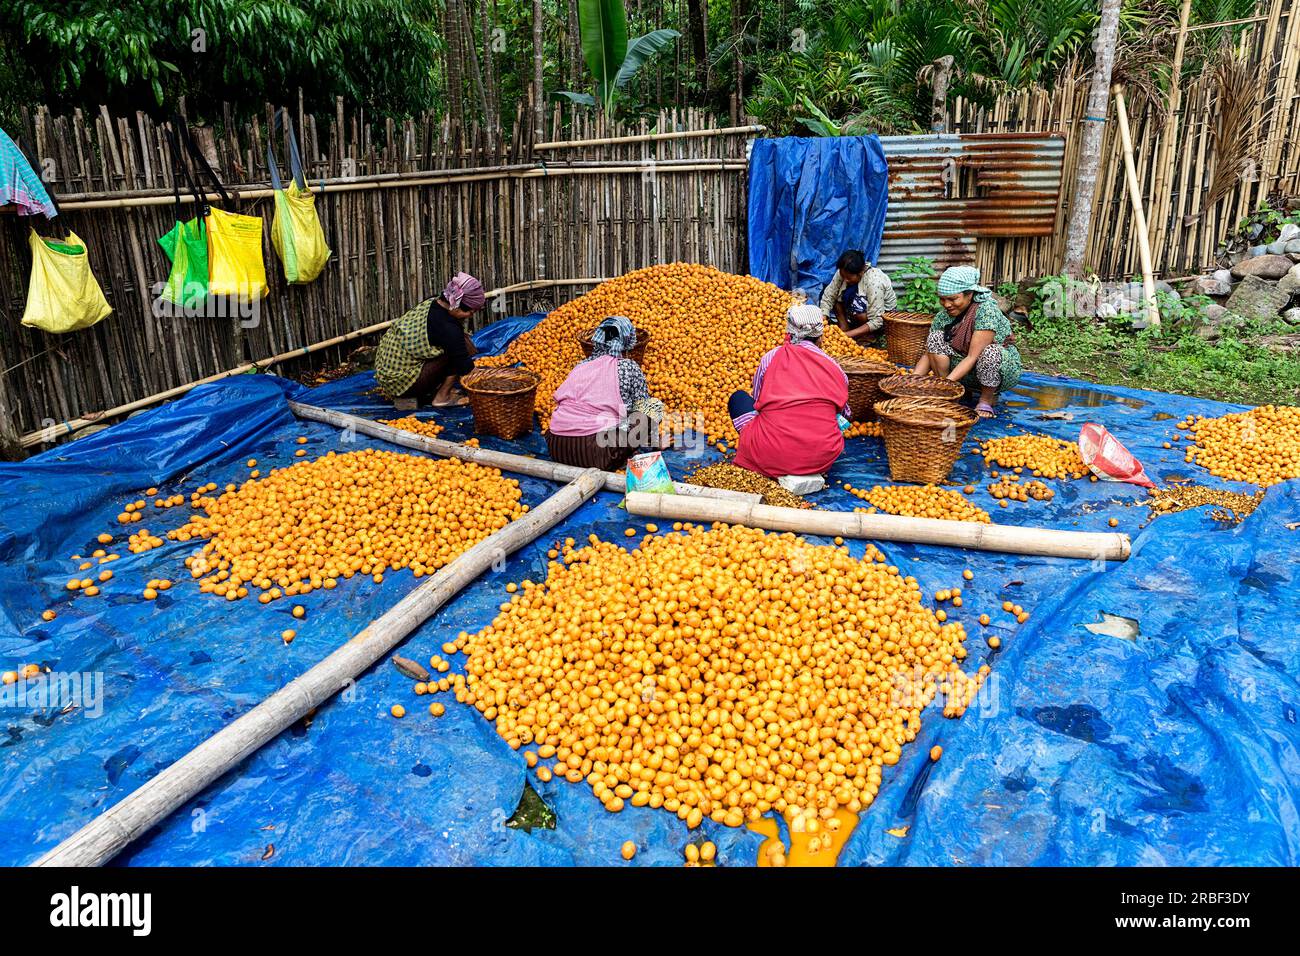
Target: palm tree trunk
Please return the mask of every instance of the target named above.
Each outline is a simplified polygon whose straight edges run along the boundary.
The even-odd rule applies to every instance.
[[[1075,172],[1075,183],[1066,224],[1066,238],[1062,269],[1064,273],[1076,277],[1082,275],[1092,221],[1093,207],[1104,136],[1104,126],[1109,110],[1109,90],[1115,55],[1121,0],[1102,0],[1101,16],[1094,48],[1095,53],[1089,94],[1080,137],[1079,155]]]
[[[486,119],[487,126],[494,136],[500,126],[499,100],[494,59],[494,41],[495,5],[494,0],[478,0],[479,5],[483,55]],[[490,14],[489,5],[493,8]]]
[[[543,128],[545,105],[543,75],[544,52],[543,33],[544,10],[542,0],[533,0],[533,85],[534,101],[533,105],[534,121],[534,141],[540,141],[544,136]]]
[[[485,126],[489,126],[488,106],[483,74],[478,53],[479,42],[475,35],[472,15],[466,4],[460,0],[456,0],[460,21],[461,33],[465,40],[465,45],[468,55],[468,63],[472,81],[471,86],[477,100],[478,112]]]
[[[459,16],[455,0],[447,0],[444,10],[444,35],[447,41],[446,56],[446,77],[448,97],[448,115],[455,124],[464,125],[462,64],[463,60],[460,42]]]
[[[690,35],[695,78],[698,89],[697,96],[707,94],[708,84],[707,29],[707,0],[688,0],[688,31]]]

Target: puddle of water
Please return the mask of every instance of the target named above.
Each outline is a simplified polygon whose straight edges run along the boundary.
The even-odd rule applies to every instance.
[[[1169,420],[1175,418],[1173,414],[1162,412],[1157,412],[1152,415],[1152,419],[1159,421]]]
[[[1056,410],[1071,406],[1079,406],[1088,408],[1103,407],[1110,404],[1119,404],[1136,409],[1144,408],[1148,403],[1144,401],[1120,396],[1105,392],[1058,385],[1034,386],[1021,385],[1014,388],[1012,394],[1023,395],[1030,400],[1025,403],[1006,401],[1007,406],[1032,408],[1036,410]]]
[[[779,826],[773,818],[765,817],[748,824],[748,828],[766,837],[758,852],[757,866],[762,867],[772,866],[769,854],[774,847],[780,847],[786,855],[788,867],[835,867],[839,855],[858,823],[858,815],[839,807],[830,820],[836,821],[837,829],[832,829],[825,820],[819,820],[816,832],[789,832],[791,845],[788,849],[781,840]]]

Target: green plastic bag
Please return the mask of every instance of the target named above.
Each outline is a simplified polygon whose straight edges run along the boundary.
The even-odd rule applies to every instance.
[[[203,219],[194,219],[187,222],[177,221],[169,232],[157,240],[171,262],[171,270],[161,293],[162,297],[169,302],[187,308],[197,305],[206,299],[209,289],[207,240]]]
[[[208,241],[204,222],[208,208],[183,162],[180,153],[180,145],[173,130],[168,130],[172,145],[173,181],[177,213],[177,219],[171,230],[157,240],[171,264],[171,269],[160,295],[164,300],[184,308],[190,308],[203,302],[209,293]],[[196,217],[186,222],[181,219],[180,180],[183,175],[194,198]]]

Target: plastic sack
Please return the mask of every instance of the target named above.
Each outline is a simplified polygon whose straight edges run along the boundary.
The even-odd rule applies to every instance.
[[[260,299],[268,293],[262,247],[263,218],[233,213],[214,207],[209,210],[206,221],[208,238],[209,290],[213,295],[228,295],[251,299]]]
[[[1088,422],[1082,427],[1078,441],[1081,457],[1087,467],[1100,479],[1119,481],[1150,488],[1155,485],[1147,476],[1140,461],[1102,425]]]
[[[171,269],[161,293],[162,298],[176,305],[188,308],[199,304],[207,297],[209,290],[209,273],[207,239],[203,219],[193,219],[187,222],[177,221],[169,232],[157,240],[171,263]]]
[[[277,189],[275,193],[275,210],[272,225],[272,243],[282,263],[286,280],[291,283],[307,283],[318,277],[331,255],[316,211],[314,194],[308,190],[301,190],[292,181],[286,189]]]
[[[625,487],[627,492],[667,493],[675,493],[675,487],[666,462],[661,452],[656,451],[640,454],[632,457],[627,461]]]
[[[110,314],[112,310],[91,271],[84,242],[74,233],[70,232],[65,240],[42,239],[35,231],[30,231],[29,242],[33,259],[26,305],[21,324],[52,333],[65,333],[92,326]]]
[[[272,244],[283,265],[286,280],[291,283],[305,283],[314,280],[323,269],[331,254],[315,206],[315,197],[307,185],[295,134],[285,111],[281,109],[275,117],[275,128],[283,126],[286,132],[292,180],[287,189],[283,187],[269,136],[267,147],[267,165],[274,193],[275,209],[272,225]]]

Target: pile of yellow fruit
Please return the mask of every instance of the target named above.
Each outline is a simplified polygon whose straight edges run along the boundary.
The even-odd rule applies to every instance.
[[[1046,435],[1015,435],[991,439],[981,444],[980,449],[986,463],[1015,468],[1019,474],[1020,469],[1030,469],[1034,478],[1072,479],[1080,478],[1090,473],[1081,457],[1077,442],[1062,440]]]
[[[1026,502],[1030,500],[1051,501],[1056,493],[1044,483],[1036,480],[1021,482],[1018,474],[1002,474],[995,483],[988,485],[988,490],[994,499]]]
[[[580,549],[567,542],[541,585],[526,580],[488,627],[443,646],[466,653],[465,673],[452,679],[457,700],[475,706],[542,777],[587,783],[609,812],[632,806],[662,807],[695,828],[706,818],[734,828],[772,811],[843,808],[856,813],[874,802],[886,766],[894,765],[920,730],[922,710],[937,696],[945,695],[944,714],[957,717],[968,707],[989,669],[968,676],[961,668],[966,634],[959,623],[945,623],[923,604],[920,588],[871,545],[861,560],[840,547],[812,545],[795,536],[720,524],[709,528],[678,524],[672,533],[646,536],[630,551],[591,535]]]
[[[277,596],[309,593],[316,588],[330,589],[355,574],[380,575],[386,570],[410,568],[417,577],[433,572],[529,509],[521,501],[520,485],[496,469],[454,459],[434,459],[373,449],[362,450],[297,462],[216,497],[201,497],[197,505],[205,512],[167,535],[174,540],[208,539],[201,552],[185,561],[193,577],[202,579],[202,589],[233,600],[247,596],[251,587]]]
[[[436,437],[444,430],[443,426],[431,421],[412,416],[406,416],[401,418],[388,420],[379,420],[378,423],[419,435],[432,438]]]
[[[843,487],[848,492],[870,503],[871,509],[854,509],[872,513],[880,511],[895,515],[986,523],[991,523],[991,517],[987,512],[970,502],[962,493],[933,485],[917,486],[876,486],[869,490],[854,487],[846,483]]]
[[[844,438],[869,437],[883,437],[883,423],[879,421],[874,421],[870,422],[854,422],[844,433]]]
[[[726,408],[729,396],[738,389],[749,390],[761,355],[784,340],[786,310],[795,302],[791,294],[753,277],[728,274],[707,266],[678,263],[648,267],[604,282],[587,293],[553,310],[544,320],[512,342],[504,355],[480,360],[479,365],[501,365],[521,362],[542,377],[536,403],[544,425],[553,409],[553,393],[583,356],[577,337],[612,315],[623,315],[650,335],[643,366],[651,394],[665,403],[674,431],[695,427],[697,416],[710,443],[737,439]],[[885,359],[884,350],[861,348],[830,322],[821,345],[830,355]]]
[[[1245,412],[1231,414],[1217,418],[1190,417],[1176,426],[1182,430],[1190,430],[1195,445],[1188,448],[1185,461],[1199,464],[1218,477],[1249,482],[1265,487],[1300,476],[1300,407],[1267,405]]]

